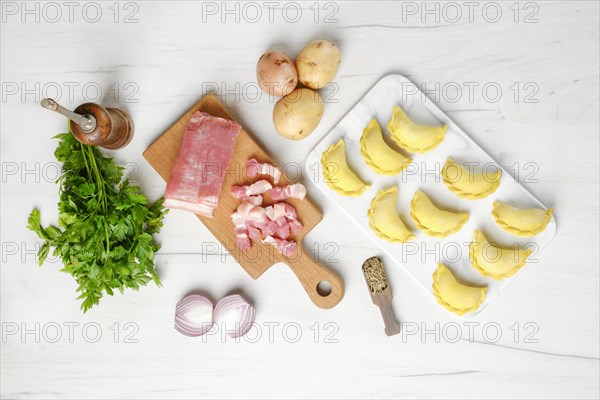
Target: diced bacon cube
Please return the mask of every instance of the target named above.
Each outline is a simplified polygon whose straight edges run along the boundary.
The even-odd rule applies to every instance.
[[[289,224],[286,223],[278,228],[277,232],[277,236],[282,239],[288,239],[290,235],[290,228]]]
[[[288,224],[288,222],[285,217],[279,217],[281,218],[277,218],[275,221],[278,227],[281,227]]]
[[[263,220],[265,221],[247,221],[247,225],[250,227],[251,226],[258,229],[263,230],[266,225],[269,221],[267,220]]]
[[[292,220],[294,221],[290,221],[289,224],[290,229],[293,234],[298,234],[302,231],[303,227],[303,225],[297,220]]]
[[[269,221],[264,227],[262,230],[263,236],[270,236],[274,235],[277,231],[279,227],[278,226],[274,221]]]
[[[276,187],[269,190],[267,192],[270,198],[274,201],[281,201],[285,200],[289,198],[294,198],[302,200],[306,194],[306,188],[300,182],[295,184],[289,185],[281,187]]]
[[[238,236],[236,239],[236,244],[239,249],[245,251],[251,249],[251,242],[249,238],[247,237],[242,236]]]
[[[272,188],[272,184],[265,180],[261,180],[252,184],[243,186],[233,185],[230,190],[232,195],[237,198],[242,199],[249,196],[258,195],[264,193]]]
[[[274,220],[278,220],[280,218],[285,218],[286,214],[286,211],[284,203],[277,203],[273,205],[274,211]]]
[[[260,206],[253,206],[249,213],[247,217],[247,220],[252,222],[256,224],[260,224],[266,221],[267,219],[265,213],[265,209]]]
[[[239,213],[235,212],[231,216],[233,220],[236,237],[236,243],[238,247],[242,250],[247,250],[251,248],[251,244],[250,240],[248,236],[248,228],[245,220]]]
[[[292,206],[286,203],[283,203],[285,208],[285,215],[286,219],[290,220],[297,220],[297,214],[296,209]]]
[[[281,176],[281,171],[273,165],[266,163],[259,163],[256,159],[252,158],[246,162],[246,174],[251,178],[255,177],[259,175],[268,175],[272,177],[275,184],[278,183]]]
[[[274,210],[273,206],[269,206],[265,208],[266,215],[269,220],[273,221],[276,219],[275,216]]]
[[[290,257],[294,255],[297,249],[297,245],[296,242],[283,239],[279,239],[271,236],[267,236],[264,240],[263,243],[269,244],[275,246],[278,251],[286,257]]]
[[[251,211],[255,206],[251,203],[243,201],[239,206],[238,205],[237,211],[241,217],[245,218],[243,219],[248,219],[249,216]]]
[[[257,206],[261,206],[263,202],[263,196],[261,195],[255,195],[253,196],[249,196],[244,199],[245,201]]]
[[[254,241],[261,241],[262,239],[261,233],[259,229],[253,226],[248,226],[249,236],[250,239]]]

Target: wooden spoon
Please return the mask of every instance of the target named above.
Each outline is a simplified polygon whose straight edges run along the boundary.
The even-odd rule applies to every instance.
[[[395,317],[391,305],[393,297],[391,289],[388,282],[382,260],[378,257],[371,257],[364,262],[362,268],[363,272],[373,303],[379,307],[385,324],[385,332],[387,336],[397,335],[400,331],[400,326]]]

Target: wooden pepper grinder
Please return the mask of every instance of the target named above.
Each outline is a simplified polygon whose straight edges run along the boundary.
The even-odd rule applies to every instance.
[[[80,142],[86,145],[94,145],[113,150],[125,147],[133,139],[134,127],[133,122],[127,113],[119,109],[113,108],[105,108],[98,104],[94,103],[85,103],[80,105],[73,111],[64,108],[54,100],[49,98],[45,98],[41,102],[42,107],[56,112],[69,118],[70,129],[75,138]]]

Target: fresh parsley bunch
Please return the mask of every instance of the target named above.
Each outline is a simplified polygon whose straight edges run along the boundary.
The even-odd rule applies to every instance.
[[[55,136],[60,140],[54,156],[62,163],[62,171],[59,179],[60,193],[58,226],[41,227],[39,210],[34,209],[29,216],[27,228],[36,233],[44,242],[38,253],[40,266],[44,261],[52,247],[54,256],[60,256],[64,265],[62,271],[71,274],[79,285],[77,291],[81,293],[78,299],[82,299],[81,309],[85,312],[98,303],[104,293],[111,295],[118,289],[122,294],[125,288],[131,288],[135,290],[153,280],[157,286],[162,286],[154,268],[154,254],[160,248],[151,235],[158,233],[163,224],[163,218],[167,211],[162,205],[162,199],[150,206],[138,186],[131,185],[127,179],[123,179],[123,167],[119,166],[110,158],[103,157],[97,147],[82,145],[69,132]]]

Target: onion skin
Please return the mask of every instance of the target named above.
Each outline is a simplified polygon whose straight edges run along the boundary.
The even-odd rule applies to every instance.
[[[233,338],[238,338],[243,336],[251,329],[255,319],[255,308],[241,296],[236,294],[224,297],[216,304],[213,315],[213,322],[217,324],[224,325],[226,324],[227,317],[233,317],[238,321],[229,321],[236,323],[236,329],[226,332],[227,335]]]
[[[174,326],[177,331],[186,336],[195,337],[200,336],[211,330],[214,324],[212,320],[213,303],[205,297],[197,294],[191,294],[180,300],[176,305],[175,320],[175,324]],[[191,318],[194,314],[195,311],[197,315],[202,312],[206,312],[210,307],[211,318],[199,323]]]

